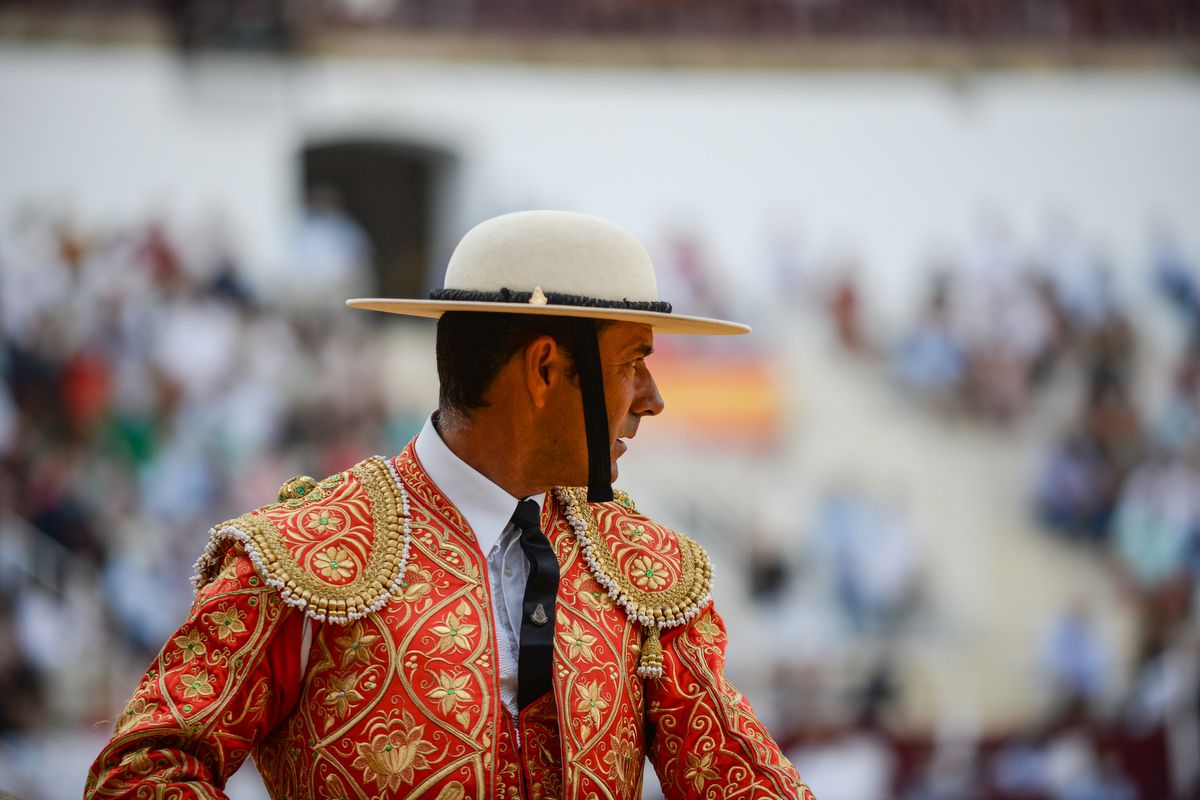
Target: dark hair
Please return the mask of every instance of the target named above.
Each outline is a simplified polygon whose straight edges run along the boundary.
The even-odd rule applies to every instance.
[[[517,353],[538,337],[549,334],[570,358],[574,345],[570,318],[544,315],[466,312],[443,313],[437,325],[436,356],[439,381],[439,408],[444,411],[467,413],[474,409],[485,407],[484,394],[504,365]],[[598,329],[605,327],[608,321],[596,320]]]

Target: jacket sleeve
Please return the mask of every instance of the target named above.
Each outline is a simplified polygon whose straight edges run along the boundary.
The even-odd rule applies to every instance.
[[[755,715],[748,701],[726,679],[723,672],[726,637],[723,621],[711,605],[686,624],[662,633],[664,679],[646,681],[648,719],[651,735],[649,755],[659,777],[665,796],[670,800],[714,800],[718,798],[794,798],[814,800],[813,795]]]
[[[228,777],[239,767],[258,741],[286,716],[297,701],[300,688],[300,651],[305,620],[301,613],[285,606],[278,592],[265,584],[238,543],[227,550],[218,577],[200,590],[182,627],[169,639],[140,682],[128,705],[116,721],[113,737],[92,765],[84,790],[84,798],[226,798],[223,788]]]

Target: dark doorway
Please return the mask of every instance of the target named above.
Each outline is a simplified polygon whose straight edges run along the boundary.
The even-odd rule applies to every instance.
[[[364,139],[348,139],[309,146],[303,151],[303,182],[304,198],[315,192],[331,190],[336,193],[344,210],[364,229],[372,248],[372,261],[379,295],[397,297],[423,297],[431,283],[428,275],[434,250],[433,234],[439,194],[453,160],[450,154],[430,148]]]

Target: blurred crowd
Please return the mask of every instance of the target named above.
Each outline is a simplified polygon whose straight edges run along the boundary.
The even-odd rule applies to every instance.
[[[302,279],[285,273],[255,286],[234,256],[233,234],[218,221],[189,231],[170,231],[159,222],[100,230],[82,229],[64,216],[28,208],[0,233],[0,589],[0,739],[65,724],[109,718],[136,675],[182,619],[191,600],[190,565],[203,547],[209,526],[258,505],[276,494],[281,475],[328,474],[381,448],[398,448],[425,409],[407,411],[384,393],[376,351],[381,344],[365,315],[345,313],[340,299],[364,287],[363,242],[329,204],[317,202],[297,222],[294,245],[307,251]]]
[[[950,425],[974,424],[1039,434],[1049,398],[1064,387],[1076,397],[1065,420],[1048,408],[1058,430],[1045,438],[1030,497],[1031,514],[1044,530],[1105,567],[1135,614],[1136,652],[1128,673],[1089,606],[1081,601],[1062,610],[1050,627],[1037,659],[1047,703],[1036,727],[996,739],[973,742],[915,742],[878,726],[889,695],[872,690],[880,676],[864,681],[864,718],[844,731],[839,755],[858,754],[873,770],[858,771],[906,788],[906,797],[1200,798],[1200,268],[1167,232],[1158,232],[1146,268],[1121,272],[1145,277],[1142,290],[1123,288],[1113,269],[1069,224],[1056,223],[1042,247],[1021,248],[1003,225],[992,222],[965,255],[941,260],[932,271],[914,319],[898,337],[882,336],[866,322],[864,292],[851,272],[835,278],[825,296],[830,327],[843,352],[882,362],[898,389]],[[896,583],[893,574],[876,575],[867,558],[842,561],[869,565],[854,571],[842,604],[854,625],[859,625],[863,600]],[[846,520],[847,498],[834,494],[817,529],[848,528],[834,539],[844,551],[867,538]],[[1166,367],[1139,342],[1165,321],[1173,351]],[[897,523],[867,525],[875,537]],[[887,620],[906,607],[895,601]],[[890,592],[907,603],[909,592]],[[884,549],[901,540],[893,533]]]

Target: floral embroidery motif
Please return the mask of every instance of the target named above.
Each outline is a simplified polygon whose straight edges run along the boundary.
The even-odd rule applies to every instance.
[[[154,770],[154,762],[145,749],[141,749],[129,753],[122,759],[121,766],[128,769],[135,774],[143,776],[149,775]]]
[[[467,685],[470,679],[470,675],[463,675],[459,677],[452,677],[447,673],[442,673],[437,677],[438,686],[431,691],[429,695],[431,699],[440,701],[440,706],[443,713],[449,712],[460,702],[470,701],[472,698]]]
[[[652,591],[660,589],[670,581],[670,574],[665,564],[646,556],[641,556],[634,559],[631,564],[631,578],[638,587]]]
[[[615,607],[613,599],[589,576],[582,576],[574,582],[574,590],[582,602],[593,610],[601,612],[607,611]]]
[[[212,677],[205,669],[195,673],[185,673],[180,678],[184,699],[190,699],[216,694],[212,684]]]
[[[401,723],[392,722],[390,731],[375,736],[369,744],[361,743],[357,745],[358,756],[352,766],[361,769],[368,780],[374,780],[379,790],[398,791],[404,783],[412,780],[415,770],[424,770],[430,768],[426,756],[435,752],[435,746],[424,740],[425,724],[416,725],[411,715],[405,712]]]
[[[233,606],[227,606],[216,611],[205,614],[204,618],[211,624],[217,627],[217,637],[222,640],[232,637],[236,634],[246,632],[246,627],[242,621],[243,611]]]
[[[310,513],[307,518],[307,523],[310,528],[322,534],[326,534],[340,528],[342,521],[340,516],[330,510],[324,509],[320,509]]]
[[[601,695],[602,687],[597,683],[580,684],[580,699],[577,703],[576,710],[587,715],[592,725],[600,726],[602,712],[608,708],[609,704]]]
[[[460,602],[453,613],[448,613],[442,623],[433,627],[430,631],[439,637],[438,651],[442,653],[453,650],[470,650],[472,643],[470,635],[478,629],[476,625],[463,623],[460,618],[470,612],[469,606],[464,602]]]
[[[632,793],[637,781],[641,775],[644,757],[641,751],[630,738],[621,738],[605,753],[604,761],[611,769],[611,774],[620,790],[625,793]]]
[[[633,542],[638,542],[648,534],[644,526],[638,525],[637,526],[625,527],[623,528],[622,533],[625,538]]]
[[[409,564],[406,572],[415,573],[416,577],[401,583],[401,596],[406,601],[412,603],[429,594],[432,588],[431,583],[432,576],[429,570],[417,568],[415,564]]]
[[[597,641],[596,637],[584,631],[577,621],[572,621],[570,630],[559,634],[560,639],[568,649],[568,657],[573,661],[581,658],[589,660],[593,659],[592,647]]]
[[[364,634],[362,623],[356,621],[346,635],[335,639],[335,645],[343,650],[341,666],[345,667],[351,662],[356,660],[363,664],[369,664],[372,659],[369,647],[381,638],[376,634]]]
[[[695,623],[695,629],[699,636],[708,644],[713,644],[723,639],[724,635],[720,627],[714,620],[711,614],[707,613]]]
[[[702,755],[691,753],[686,754],[687,768],[684,776],[685,780],[691,782],[696,791],[700,791],[705,783],[718,778],[718,774],[711,768],[714,760],[713,754],[709,752]]]
[[[333,774],[326,775],[322,796],[323,800],[349,800],[349,795],[341,781],[337,776]]]
[[[178,636],[173,638],[172,641],[182,652],[182,663],[186,664],[193,660],[193,659],[206,653],[206,647],[199,632],[193,629],[185,636]]]
[[[144,698],[135,697],[129,703],[115,725],[115,733],[120,734],[139,725],[153,716],[155,706]]]
[[[364,697],[356,690],[358,675],[351,674],[346,676],[333,678],[330,682],[331,688],[327,692],[324,699],[325,704],[334,706],[336,713],[340,716],[345,714],[350,703],[362,701]]]
[[[335,581],[341,581],[352,576],[355,572],[356,563],[349,551],[343,548],[331,547],[313,557],[313,564],[322,574]]]

